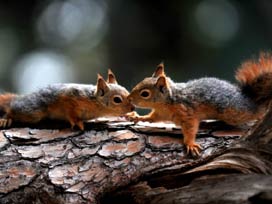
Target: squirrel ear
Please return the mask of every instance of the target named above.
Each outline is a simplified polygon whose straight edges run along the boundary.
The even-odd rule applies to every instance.
[[[107,84],[103,77],[99,74],[97,76],[97,94],[100,96],[104,96],[105,94],[109,89],[108,85]]]
[[[115,76],[111,70],[112,69],[108,69],[108,77],[107,82],[113,84],[118,84]]]
[[[157,77],[162,75],[165,76],[164,68],[164,64],[162,61],[157,67],[155,72],[153,73],[152,77]]]
[[[162,75],[162,76],[159,77],[156,83],[156,87],[159,88],[160,92],[164,93],[166,88],[168,87],[168,85],[166,77]]]

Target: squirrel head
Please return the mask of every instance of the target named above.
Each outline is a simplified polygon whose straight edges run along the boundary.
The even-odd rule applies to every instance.
[[[119,85],[118,85],[117,81],[113,73],[109,68],[108,73],[108,78],[106,82],[103,77],[99,74],[98,74],[97,78],[97,82],[95,95],[98,103],[102,106],[103,106],[103,115],[113,116],[117,116],[130,112],[134,110],[134,106],[128,101],[127,97],[129,93],[125,88]]]
[[[161,103],[166,103],[171,95],[170,83],[170,79],[165,75],[164,68],[164,64],[160,62],[152,76],[153,77],[148,77],[146,78],[135,86],[132,90],[128,98],[134,105],[141,107],[148,108],[152,108]]]

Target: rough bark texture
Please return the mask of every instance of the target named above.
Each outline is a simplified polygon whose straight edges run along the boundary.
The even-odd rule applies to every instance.
[[[43,127],[39,129],[29,128],[13,128],[0,131],[0,203],[63,203],[67,204],[74,203],[164,203],[261,203],[271,203],[272,185],[272,167],[271,128],[272,115],[270,111],[263,122],[244,137],[240,138],[246,131],[231,127],[219,122],[203,122],[196,141],[203,146],[203,150],[201,156],[197,158],[186,155],[182,143],[180,129],[170,124],[157,124],[139,123],[135,125],[129,122],[121,121],[97,121],[88,123],[84,132],[71,130],[67,128],[59,128],[51,129]]]

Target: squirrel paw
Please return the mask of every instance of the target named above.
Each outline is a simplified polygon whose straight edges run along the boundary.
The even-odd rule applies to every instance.
[[[142,116],[138,115],[138,113],[134,111],[126,114],[126,118],[130,121],[132,121],[136,123],[140,121],[145,122],[151,122],[149,123],[153,122],[153,118],[148,115]]]
[[[12,120],[10,119],[0,119],[0,128],[6,128],[11,126],[12,122]]]
[[[202,149],[200,145],[196,143],[191,143],[193,144],[186,144],[186,146],[187,154],[191,153],[193,155],[199,156],[200,154],[200,152]]]
[[[139,120],[140,122],[140,117],[136,111],[132,111],[134,112],[127,113],[125,116],[127,120],[137,123]]]

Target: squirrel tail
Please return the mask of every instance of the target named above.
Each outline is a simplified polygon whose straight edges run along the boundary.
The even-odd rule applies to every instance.
[[[0,117],[4,117],[8,112],[10,108],[10,104],[11,102],[16,96],[15,94],[8,93],[0,95]]]
[[[249,60],[243,63],[237,71],[235,76],[240,85],[241,88],[243,93],[251,98],[258,104],[262,104],[272,100],[272,55],[268,53],[261,53],[258,59],[256,60]]]

